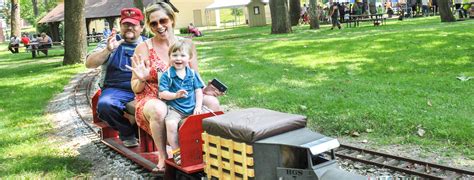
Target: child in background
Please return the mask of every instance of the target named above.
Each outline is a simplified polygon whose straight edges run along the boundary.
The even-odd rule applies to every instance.
[[[201,114],[202,110],[203,94],[202,89],[204,86],[198,73],[191,69],[188,65],[193,56],[192,48],[193,46],[192,42],[188,39],[184,39],[182,40],[178,40],[174,45],[170,47],[169,52],[170,62],[171,66],[168,70],[164,72],[159,81],[159,97],[164,100],[166,100],[168,107],[168,112],[165,120],[167,135],[167,140],[172,149],[174,159],[176,164],[180,165],[180,152],[178,138],[178,129],[181,121],[190,115],[197,114]]]

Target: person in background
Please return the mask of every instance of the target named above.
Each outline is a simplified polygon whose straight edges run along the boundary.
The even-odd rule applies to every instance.
[[[47,33],[42,32],[41,35],[41,39],[37,42],[39,42],[39,46],[38,47],[39,51],[43,52],[47,57],[48,53],[48,49],[52,47],[52,39],[47,35],[45,34]]]
[[[103,39],[107,39],[110,35],[111,34],[111,30],[109,28],[107,24],[104,28],[103,33]]]
[[[16,35],[12,35],[8,48],[11,52],[15,54],[15,53],[19,53],[19,48],[20,40]]]
[[[422,7],[422,14],[423,16],[427,16],[429,15],[428,2],[429,4],[428,0],[423,0],[421,1]]]
[[[331,30],[333,30],[333,28],[337,26],[339,30],[340,28],[341,30],[341,26],[339,20],[339,14],[338,7],[337,3],[333,3],[333,4],[330,9],[330,13],[329,15],[331,18],[332,25]]]
[[[190,23],[188,26],[188,32],[192,34],[194,35],[192,36],[198,37],[202,36],[202,33],[195,27],[194,27],[193,23]]]
[[[24,34],[23,35],[21,39],[21,41],[24,45],[24,47],[28,48],[29,47],[30,39],[29,39],[27,34],[26,33]]]
[[[98,101],[97,109],[98,117],[103,121],[107,122],[111,127],[119,132],[119,137],[125,147],[133,147],[138,146],[137,131],[138,130],[135,124],[124,117],[124,112],[126,109],[126,104],[134,100],[135,96],[132,90],[131,83],[132,72],[126,67],[131,65],[131,59],[137,45],[148,38],[140,35],[143,30],[143,14],[138,8],[125,8],[121,10],[120,31],[120,35],[114,31],[109,35],[107,39],[103,39],[92,52],[90,52],[86,59],[85,66],[88,68],[96,68],[100,66],[102,70],[101,78],[99,84],[102,91]]]

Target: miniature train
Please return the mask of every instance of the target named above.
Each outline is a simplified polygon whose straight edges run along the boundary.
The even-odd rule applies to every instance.
[[[265,109],[251,108],[226,113],[218,112],[189,116],[179,129],[179,141],[181,148],[181,165],[177,165],[172,159],[166,159],[166,170],[163,175],[165,179],[236,179],[277,180],[296,179],[300,180],[327,179],[367,179],[367,177],[349,173],[338,168],[333,150],[339,146],[339,141],[312,131],[306,127],[306,116],[283,113]],[[101,141],[105,144],[146,169],[151,171],[156,165],[158,158],[153,140],[150,135],[140,128],[139,133],[139,147],[126,148],[118,138],[118,133],[102,121],[98,119],[96,111],[97,102],[101,92],[99,90],[92,98],[93,123],[100,128]],[[133,118],[134,109],[133,104],[129,103],[124,117]]]

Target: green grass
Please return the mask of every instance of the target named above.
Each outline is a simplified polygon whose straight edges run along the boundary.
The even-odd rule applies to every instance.
[[[205,32],[206,36],[197,38],[201,72],[205,79],[217,77],[227,84],[230,88],[227,96],[221,98],[222,103],[242,107],[257,107],[307,115],[310,128],[332,136],[346,136],[355,131],[382,144],[419,144],[429,150],[441,147],[452,149],[445,156],[452,156],[462,153],[473,159],[474,115],[473,80],[461,82],[455,78],[460,75],[474,76],[474,20],[452,23],[440,23],[435,17],[388,22],[386,26],[373,27],[366,23],[363,27],[331,31],[327,25],[314,32],[306,26],[295,27],[293,34],[271,35],[269,26],[254,28],[242,27],[211,32]],[[3,43],[0,47],[0,179],[17,179],[23,177],[61,179],[87,173],[90,163],[78,160],[72,152],[60,149],[58,145],[47,140],[53,129],[45,114],[46,105],[56,93],[61,92],[72,76],[84,69],[83,65],[61,66],[63,50],[52,50],[49,57],[31,58],[31,53],[10,54]],[[426,133],[422,138],[415,133],[421,127]],[[373,129],[372,133],[365,133],[366,129]]]
[[[63,87],[67,84],[72,76],[85,69],[83,65],[62,66],[62,58],[63,50],[51,50],[49,58],[42,55],[39,58],[31,59],[31,53],[26,53],[22,48],[19,54],[12,54],[8,51],[5,51],[6,45],[2,43],[0,54],[0,179],[18,179],[26,177],[35,178],[41,177],[47,179],[62,179],[86,172],[88,167],[90,166],[88,162],[78,160],[74,154],[68,150],[60,149],[58,144],[51,143],[48,138],[53,131],[51,123],[46,117],[45,110],[49,100],[51,100],[54,95],[63,91]]]
[[[431,17],[401,21],[390,21],[384,26],[374,27],[367,23],[358,28],[345,28],[341,30],[329,30],[329,26],[324,26],[319,30],[309,30],[308,26],[293,27],[294,33],[275,35],[270,34],[270,26],[255,28],[244,27],[213,32],[204,32],[206,36],[193,39],[199,42],[198,48],[201,71],[206,80],[215,77],[220,79],[230,87],[228,95],[220,99],[225,104],[231,104],[241,107],[260,107],[286,112],[307,115],[310,128],[332,136],[347,136],[353,132],[358,132],[371,139],[383,144],[418,144],[429,147],[449,147],[474,158],[474,95],[474,80],[461,82],[455,78],[460,75],[474,76],[474,21],[470,20],[456,23],[440,23],[438,18]],[[419,128],[427,132],[421,137],[416,134]],[[365,133],[367,129],[373,129],[372,133]]]

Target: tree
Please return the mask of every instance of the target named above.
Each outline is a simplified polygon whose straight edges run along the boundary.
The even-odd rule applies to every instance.
[[[49,4],[44,4],[43,5],[44,1],[32,0],[20,0],[20,6],[22,10],[20,13],[22,19],[27,21],[30,24],[36,27],[39,20],[47,14],[48,10],[47,8],[50,7],[56,6],[56,1],[50,1],[46,2]]]
[[[38,17],[39,13],[38,7],[38,3],[37,0],[31,0],[33,8],[33,13],[35,17]]]
[[[86,54],[86,33],[85,14],[84,10],[85,4],[85,0],[65,0],[64,5],[64,23],[65,21],[64,27],[67,31],[65,34],[65,38],[64,42],[65,48],[63,63],[64,65],[69,64],[73,64],[82,62],[85,58]]]
[[[144,15],[144,7],[143,0],[133,0],[134,7],[135,7],[141,10]],[[145,27],[142,32],[142,35],[146,35],[147,34],[146,29]],[[110,23],[113,24],[113,23],[114,22]],[[110,29],[112,29],[111,27]]]
[[[301,7],[300,0],[289,0],[289,10],[290,20],[291,26],[295,26],[299,24],[301,9]]]
[[[1,10],[1,13],[0,13],[5,20],[5,23],[10,25],[11,21],[10,22],[11,18],[11,3],[12,2],[8,1],[3,2],[5,3]]]
[[[454,22],[455,20],[455,19],[450,8],[449,0],[439,0],[438,2],[439,6],[439,10],[441,21],[442,22]]]
[[[310,22],[310,29],[318,29],[320,28],[319,21],[320,13],[319,15],[320,10],[317,6],[317,4],[316,0],[310,0],[309,3],[309,8]]]
[[[291,33],[292,31],[289,18],[288,7],[287,0],[270,0],[270,8],[272,23],[271,32],[272,34]]]
[[[20,5],[18,0],[11,0],[11,12],[10,16],[11,22],[11,36],[15,35],[18,37],[20,37],[21,33],[20,28],[21,30],[20,17]]]
[[[240,16],[244,15],[243,14],[243,10],[240,8],[232,8],[231,11],[231,15],[235,16],[234,17],[234,24],[239,24],[236,22],[240,22]]]

